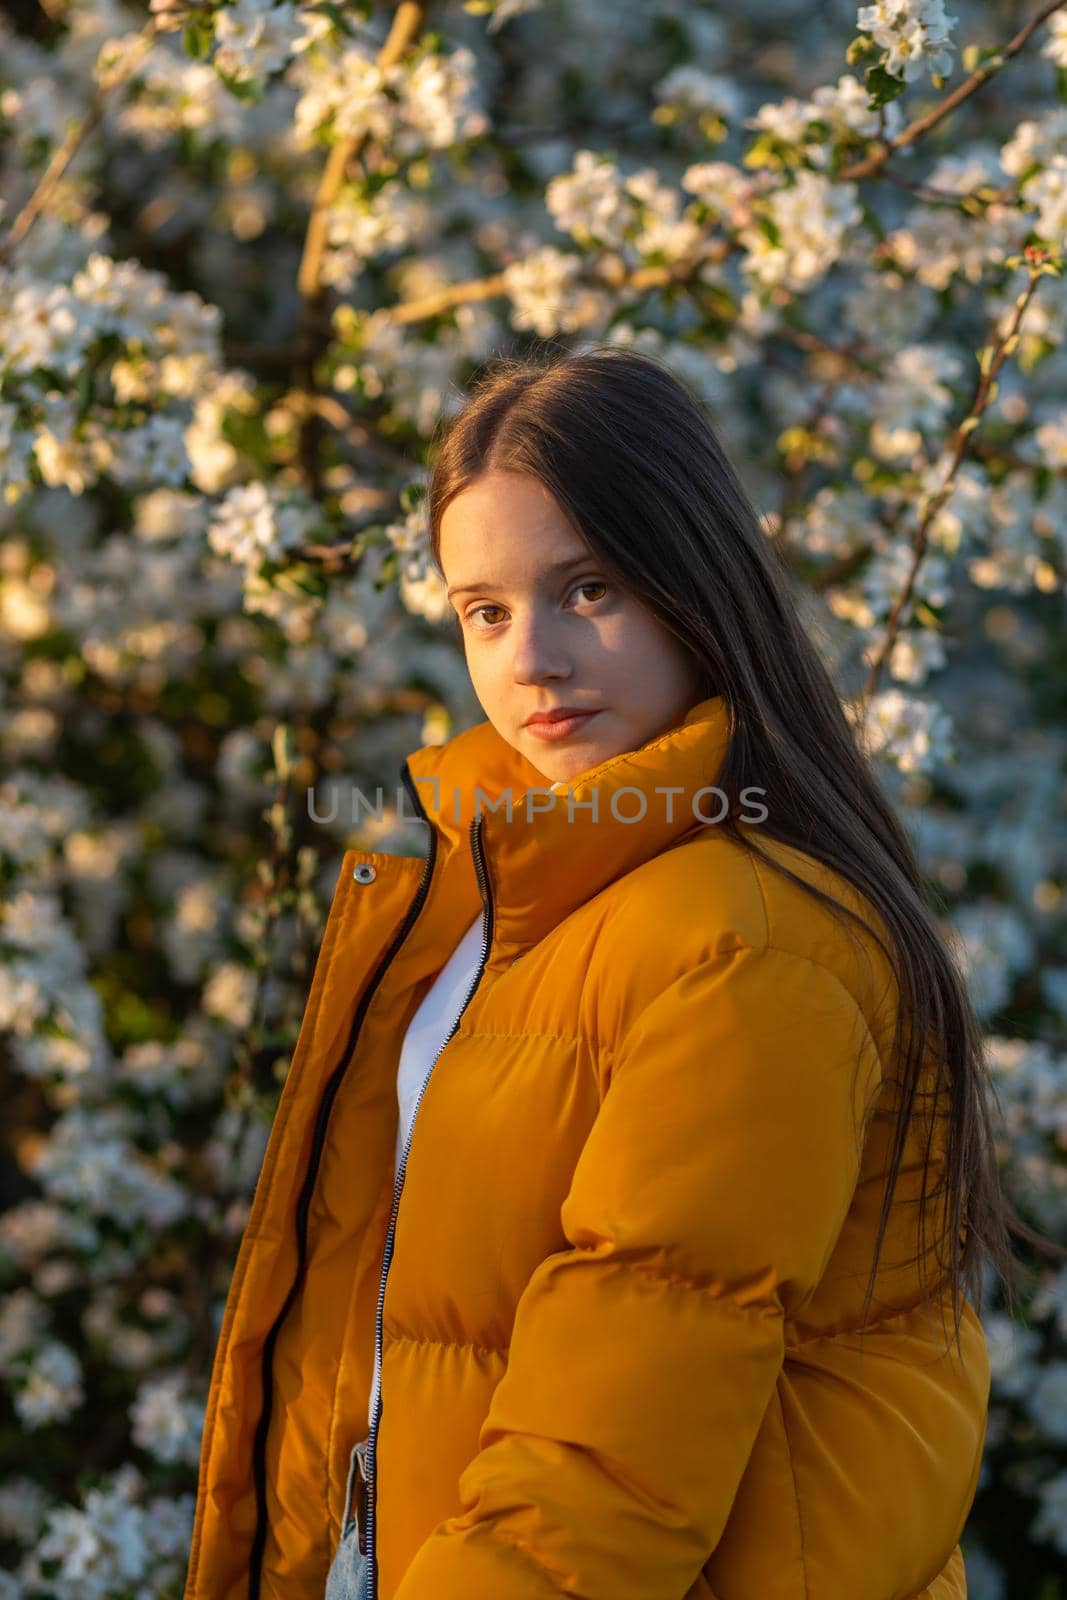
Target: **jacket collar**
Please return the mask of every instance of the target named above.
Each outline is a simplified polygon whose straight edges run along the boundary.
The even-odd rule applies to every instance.
[[[570,779],[552,785],[485,720],[440,745],[428,745],[410,753],[405,764],[428,820],[438,831],[439,847],[450,860],[456,851],[470,854],[472,821],[480,815],[480,842],[494,908],[494,947],[513,953],[537,942],[571,912],[616,879],[720,817],[725,803],[713,789],[729,744],[730,722],[725,699],[719,694],[696,703],[680,723],[633,751],[623,752]]]

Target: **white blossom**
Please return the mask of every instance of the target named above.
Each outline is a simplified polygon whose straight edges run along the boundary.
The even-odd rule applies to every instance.
[[[1034,432],[1034,440],[1046,465],[1053,471],[1061,471],[1067,468],[1067,410],[1041,424]]]
[[[866,725],[869,742],[868,747],[873,754],[881,754],[902,771],[908,773],[930,770],[949,758],[955,750],[951,718],[937,705],[910,695],[899,689],[890,688],[875,694],[870,700]]]
[[[1035,1375],[1035,1381],[1026,1396],[1026,1409],[1045,1437],[1059,1443],[1067,1443],[1067,1360],[1052,1360]]]
[[[998,1309],[983,1314],[982,1324],[987,1346],[992,1382],[997,1395],[1018,1398],[1025,1396],[1033,1383],[1042,1342],[1040,1330],[1025,1325]]]
[[[315,515],[310,507],[281,503],[265,482],[257,481],[228,490],[208,527],[208,542],[213,550],[249,568],[256,568],[263,560],[277,560],[307,540]]]
[[[978,1016],[984,1019],[998,1011],[1007,1003],[1017,978],[1032,963],[1034,952],[1033,936],[1025,921],[1015,909],[987,898],[968,902],[953,912],[952,923],[962,942],[961,956],[973,1005]]]
[[[281,68],[303,30],[294,5],[290,3],[273,4],[271,0],[231,0],[230,4],[220,7],[215,13],[216,49],[213,62],[219,71],[238,82],[258,81]]]
[[[30,1429],[67,1420],[85,1401],[81,1366],[74,1352],[58,1340],[48,1340],[34,1355],[25,1371],[21,1373],[13,1397],[14,1408],[23,1426]]]
[[[529,253],[504,267],[504,275],[507,292],[511,300],[511,322],[518,329],[531,329],[542,337],[550,337],[559,332],[572,332],[591,325],[602,326],[610,304],[608,296],[594,286],[580,282],[584,263],[581,256],[546,246]]]
[[[1054,105],[1036,118],[1025,118],[1019,122],[1011,136],[1000,149],[1000,162],[1005,172],[1013,177],[1020,178],[1034,167],[1042,168],[1060,154],[1067,154],[1067,106]]]
[[[875,0],[875,4],[861,7],[858,14],[858,27],[869,34],[886,53],[884,63],[887,72],[911,82],[927,70],[931,75],[944,76],[951,70],[950,32],[957,19],[945,13],[943,0]]]
[[[8,1477],[0,1486],[0,1537],[11,1539],[24,1546],[32,1544],[36,1539],[51,1501],[46,1491],[37,1482],[23,1474]]]
[[[517,16],[540,9],[543,0],[492,0],[492,8],[487,25],[487,32],[491,34],[497,31],[508,21]]]
[[[1031,221],[1020,207],[1008,202],[992,201],[984,203],[978,218],[950,204],[926,202],[910,207],[901,226],[889,231],[889,244],[894,262],[923,285],[941,291],[957,276],[974,285],[988,277],[991,268],[1001,268],[1007,256],[1020,249]],[[1001,155],[993,146],[984,144],[961,152],[942,155],[925,178],[931,190],[966,197],[984,189],[990,192],[1006,186]]]
[[[160,149],[186,131],[221,141],[234,140],[241,132],[242,118],[240,103],[225,87],[214,65],[204,61],[191,61],[165,40],[159,39],[143,57],[135,79],[121,96],[114,97],[108,111],[118,129],[148,150]],[[126,36],[139,42],[140,34]],[[110,46],[123,42],[112,40]]]
[[[659,104],[675,108],[685,116],[696,117],[709,112],[721,118],[727,123],[739,120],[744,104],[743,98],[735,81],[723,75],[710,73],[689,63],[674,68],[654,86],[654,95]]]
[[[575,155],[571,172],[554,177],[545,188],[545,203],[558,228],[571,234],[578,243],[586,247],[599,245],[619,250],[639,223],[639,208],[615,162],[588,149],[580,149]]]
[[[412,613],[434,623],[440,623],[452,614],[452,607],[448,600],[445,582],[433,567],[429,567],[421,577],[412,577],[405,572],[401,574],[399,585],[400,596],[403,603]]]
[[[947,658],[944,641],[941,634],[930,627],[910,630],[897,635],[888,659],[889,671],[892,679],[917,686],[923,684],[930,675],[945,666]]]
[[[1025,182],[1020,189],[1028,205],[1036,208],[1038,215],[1034,224],[1036,233],[1054,244],[1060,244],[1067,229],[1067,155],[1057,153],[1051,157],[1046,167]]]
[[[487,116],[478,104],[474,54],[465,46],[442,56],[428,53],[412,61],[383,67],[353,44],[334,57],[304,51],[292,69],[292,77],[304,90],[295,112],[295,131],[301,142],[310,145],[319,129],[329,125],[338,138],[368,137],[380,143],[405,161],[431,150],[447,148],[460,140],[475,137],[487,131]]]
[[[343,290],[352,287],[364,262],[386,252],[408,247],[426,224],[426,210],[398,180],[392,180],[371,196],[362,195],[352,188],[346,189],[330,208],[327,225],[327,235],[330,248],[323,265],[323,281]]]
[[[923,431],[939,429],[954,401],[949,385],[961,375],[963,368],[961,359],[942,345],[912,345],[896,352],[888,363],[886,375],[879,386],[877,414],[871,428],[871,446],[880,459],[891,461],[910,456],[921,447]]]
[[[0,1252],[11,1261],[23,1266],[31,1266],[52,1252],[62,1249],[73,1249],[87,1253],[95,1249],[99,1241],[97,1232],[91,1224],[53,1201],[31,1198],[5,1211],[0,1217]]]
[[[154,1375],[142,1383],[130,1411],[134,1442],[158,1460],[169,1463],[181,1462],[193,1467],[198,1463],[204,1416],[204,1404],[187,1396],[185,1375],[181,1371]]]
[[[1040,1509],[1031,1526],[1030,1533],[1035,1540],[1051,1542],[1060,1553],[1067,1555],[1067,1470],[1062,1470],[1045,1479],[1037,1487]]]
[[[1019,473],[1009,475],[989,493],[986,501],[988,532],[984,530],[979,553],[968,559],[967,570],[972,582],[983,589],[1000,589],[1019,594],[1036,589],[1045,592],[1056,586],[1058,579],[1049,559],[1051,539],[1042,533],[1031,481]]]
[[[1060,1145],[1067,1134],[1067,1100],[1063,1094],[1067,1073],[1067,1058],[1057,1054],[1046,1042],[991,1036],[986,1040],[986,1048],[1004,1110],[1004,1130],[1023,1148],[1037,1136],[1049,1135]],[[972,943],[971,960],[984,935],[986,968],[992,969],[995,988],[983,1008],[990,1012],[1001,1006],[1016,974],[1027,967],[1033,954],[1032,938],[1016,913],[1009,912],[990,930],[989,925],[1000,907],[985,905],[961,907],[954,919]],[[987,928],[968,933],[983,914]]]
[[[169,1494],[143,1502],[144,1479],[131,1463],[114,1472],[109,1483],[92,1487],[85,1494],[83,1508],[59,1506],[48,1512],[44,1534],[27,1562],[25,1576],[35,1595],[40,1592],[58,1599],[73,1592],[103,1600],[115,1594],[164,1592],[181,1577],[191,1531],[193,1496]],[[48,1569],[48,1563],[59,1563],[53,1576]]]
[[[746,127],[768,135],[802,154],[807,165],[814,168],[826,168],[832,159],[836,137],[873,137],[878,129],[878,113],[870,109],[870,97],[865,85],[854,74],[843,73],[834,84],[819,85],[807,101],[791,95],[779,101],[763,103],[754,115],[746,119]],[[886,134],[891,137],[898,131],[903,119],[901,108],[894,102],[883,108]]]
[[[793,184],[776,189],[761,208],[774,226],[774,239],[756,226],[742,228],[740,233],[746,252],[743,269],[765,286],[781,287],[800,294],[809,290],[843,256],[848,230],[860,221],[862,213],[858,204],[856,186],[851,183],[833,183],[817,173],[801,170]]]
[[[17,1363],[34,1347],[46,1328],[48,1320],[45,1308],[28,1288],[18,1288],[0,1299],[0,1370],[6,1373],[14,1370]]]
[[[30,1160],[30,1169],[49,1196],[85,1206],[93,1217],[108,1217],[126,1230],[141,1224],[158,1231],[188,1213],[188,1197],[184,1189],[132,1145],[125,1133],[125,1116],[116,1109],[74,1107],[57,1119],[44,1143]]]
[[[786,530],[791,541],[808,553],[819,556],[845,557],[865,547],[871,542],[874,519],[874,511],[869,497],[856,487],[846,486],[842,489],[825,487],[817,491],[806,507],[803,516],[790,522]]]
[[[226,1020],[234,1029],[245,1029],[251,1024],[256,988],[254,972],[234,962],[225,962],[214,970],[204,989],[203,1006],[206,1014]]]
[[[1041,49],[1042,54],[1053,61],[1056,66],[1062,69],[1067,68],[1067,14],[1060,10],[1053,13],[1047,20],[1047,37]]]

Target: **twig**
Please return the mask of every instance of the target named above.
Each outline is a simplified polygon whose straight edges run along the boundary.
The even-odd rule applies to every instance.
[[[1001,51],[981,64],[974,73],[928,112],[910,123],[893,140],[883,141],[875,151],[841,170],[836,176],[836,182],[854,181],[879,174],[893,154],[914,144],[1000,71],[1010,59],[1021,51],[1034,31],[1051,15],[1062,8],[1067,0],[1050,0],[1019,31]]]
[[[952,457],[942,485],[928,503],[919,521],[914,541],[911,564],[903,586],[890,611],[882,643],[872,660],[867,681],[860,698],[864,713],[876,690],[882,668],[892,649],[898,633],[900,617],[912,594],[917,573],[926,551],[928,531],[935,516],[949,495],[973,434],[992,397],[995,380],[1004,361],[1018,346],[1020,324],[1042,274],[1041,262],[1047,259],[1047,252],[1029,246],[1025,253],[1031,265],[1026,289],[1017,297],[1014,316],[1007,331],[996,346],[987,345],[979,355],[980,376],[974,398],[966,416],[956,430],[952,440]]]
[[[297,337],[298,356],[297,381],[310,397],[316,392],[315,365],[328,339],[321,331],[321,307],[324,294],[322,267],[328,236],[329,213],[351,162],[360,154],[367,136],[364,130],[358,134],[339,140],[331,147],[312,207],[297,279],[302,308]],[[377,67],[386,70],[404,57],[423,27],[427,6],[419,0],[399,0],[388,36],[377,55]],[[313,496],[318,497],[322,470],[321,457],[322,417],[311,407],[301,428],[299,454],[306,485]]]
[[[6,261],[14,247],[25,238],[51,198],[68,166],[85,140],[102,119],[105,103],[104,90],[98,86],[86,113],[70,125],[63,139],[53,152],[48,164],[28,199],[16,216],[6,236],[0,242],[0,263]],[[154,18],[144,28],[139,39],[123,62],[123,72],[119,77],[110,79],[109,87],[126,80],[154,43],[158,27]]]
[[[1017,187],[1011,186],[997,190],[980,187],[974,190],[956,191],[925,183],[919,179],[911,179],[886,166],[882,170],[880,176],[890,182],[913,193],[923,202],[962,210],[968,215],[967,204],[989,206],[995,204],[1012,206],[1018,209],[1025,205]]]

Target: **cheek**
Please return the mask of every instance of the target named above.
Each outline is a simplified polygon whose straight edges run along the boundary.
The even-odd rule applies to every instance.
[[[467,637],[464,642],[464,651],[468,674],[482,704],[493,695],[494,687],[510,670],[504,651],[488,648],[478,640]]]
[[[615,648],[624,648],[629,656],[646,660],[661,660],[671,652],[671,638],[652,617],[636,606],[630,605],[604,619],[604,639]]]
[[[628,664],[628,676],[636,690],[639,685],[655,701],[665,694],[672,695],[687,683],[691,670],[686,652],[678,640],[654,618],[637,608],[619,619],[610,640],[605,637],[604,644],[614,654],[624,656]]]

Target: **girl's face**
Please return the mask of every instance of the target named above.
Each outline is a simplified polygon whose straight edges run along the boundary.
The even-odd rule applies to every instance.
[[[452,500],[441,518],[439,555],[451,602],[460,620],[467,665],[477,697],[494,729],[552,783],[570,779],[618,754],[635,749],[682,721],[688,710],[707,693],[698,666],[681,644],[626,591],[611,583],[548,489],[526,474],[490,472]],[[557,725],[555,735],[528,722],[532,715],[565,707],[592,713]]]

